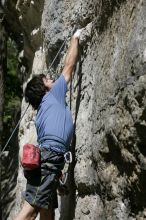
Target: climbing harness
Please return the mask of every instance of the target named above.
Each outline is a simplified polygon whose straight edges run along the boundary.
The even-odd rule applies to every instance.
[[[25,110],[22,116],[16,125],[12,133],[6,143],[3,149],[0,154],[0,158],[1,156],[5,150],[9,143],[15,132],[23,118],[27,111],[30,105],[29,103]],[[66,38],[59,49],[56,55],[48,69],[47,71],[48,73],[54,63],[58,56],[61,51],[61,50],[65,44],[67,40],[67,38]]]

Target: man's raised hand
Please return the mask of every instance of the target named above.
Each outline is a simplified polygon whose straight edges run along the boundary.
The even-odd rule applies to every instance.
[[[77,29],[75,33],[74,32],[73,37],[78,38],[79,39],[84,28],[80,29]]]

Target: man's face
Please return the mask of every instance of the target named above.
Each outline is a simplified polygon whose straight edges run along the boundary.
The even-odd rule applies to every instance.
[[[47,77],[44,77],[43,80],[45,87],[48,88],[49,91],[52,87],[53,85],[53,80]]]

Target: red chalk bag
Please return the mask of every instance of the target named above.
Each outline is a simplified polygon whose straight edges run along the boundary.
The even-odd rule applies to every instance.
[[[28,144],[28,143],[24,145],[23,148],[23,153],[21,161],[21,163],[23,167],[24,168],[29,169],[31,169],[29,170],[34,169],[40,166],[40,151],[39,147],[36,146],[32,144]]]

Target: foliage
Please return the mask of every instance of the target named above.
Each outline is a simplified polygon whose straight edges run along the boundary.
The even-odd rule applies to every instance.
[[[18,115],[18,114],[20,111],[20,103],[22,91],[21,90],[20,79],[19,81],[17,70],[17,50],[14,41],[13,41],[10,39],[8,39],[7,48],[7,73],[5,73],[4,81],[5,83],[4,102],[4,115],[3,119],[4,131],[3,139],[6,140],[9,135],[11,131],[11,129],[15,126]]]

